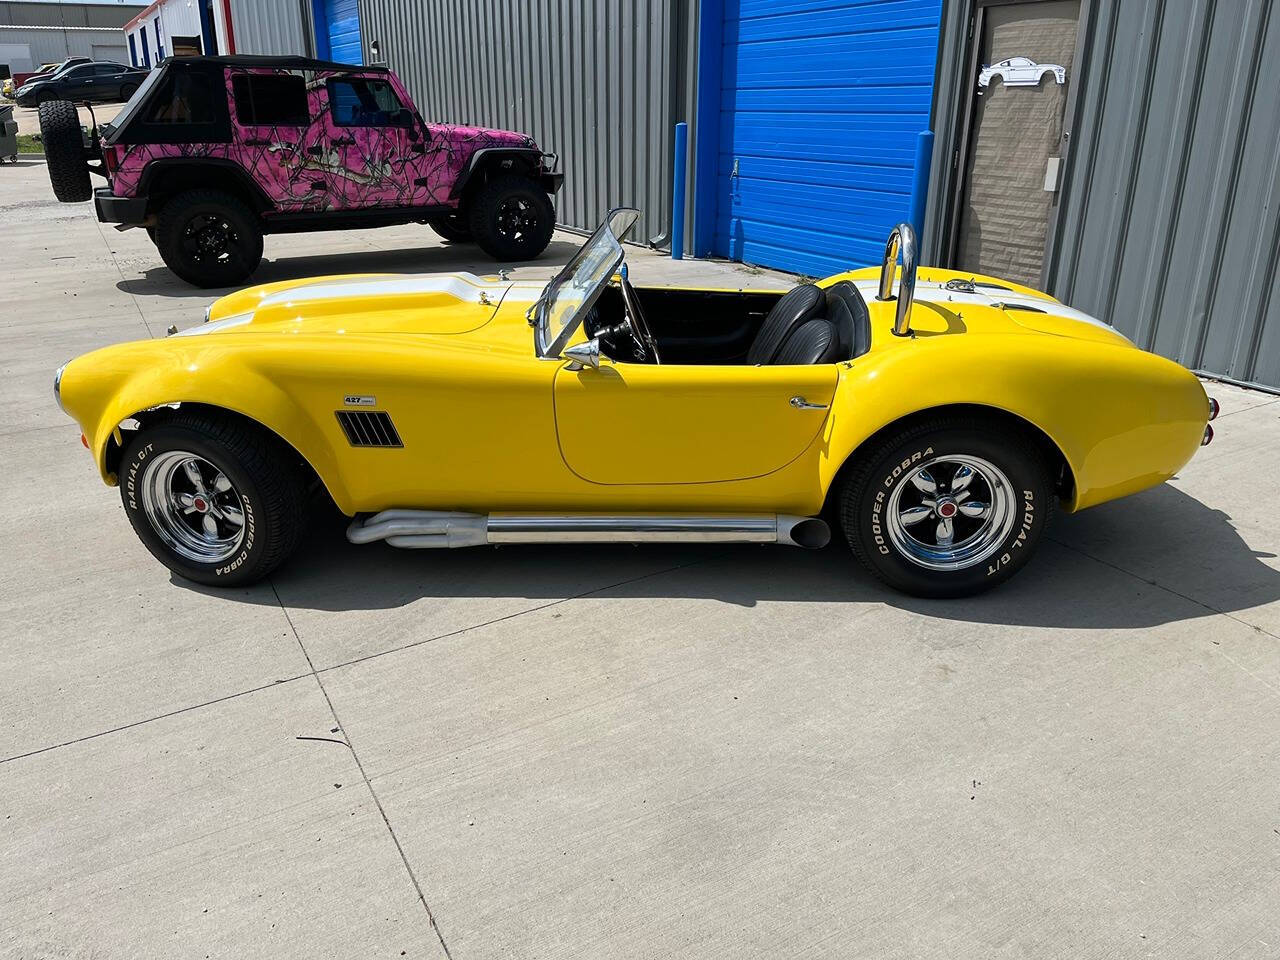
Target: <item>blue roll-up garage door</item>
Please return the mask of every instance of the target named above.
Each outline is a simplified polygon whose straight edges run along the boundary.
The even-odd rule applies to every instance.
[[[363,53],[358,6],[358,0],[324,0],[324,11],[327,27],[327,33],[330,59],[338,63],[363,64]]]
[[[888,230],[907,216],[917,133],[929,127],[942,0],[724,0],[717,194],[713,251],[731,258],[822,277],[855,265],[879,263]]]

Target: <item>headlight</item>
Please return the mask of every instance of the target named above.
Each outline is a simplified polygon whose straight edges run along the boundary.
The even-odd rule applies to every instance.
[[[53,388],[54,396],[60,410],[66,412],[61,399],[61,381],[66,367],[70,361],[58,367],[55,373]]]

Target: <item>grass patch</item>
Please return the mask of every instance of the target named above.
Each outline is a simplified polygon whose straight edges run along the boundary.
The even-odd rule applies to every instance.
[[[39,134],[20,134],[17,136],[18,154],[42,154],[44,151],[42,140]]]

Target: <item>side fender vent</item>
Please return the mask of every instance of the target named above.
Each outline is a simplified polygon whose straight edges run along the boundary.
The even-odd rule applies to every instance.
[[[399,448],[403,447],[403,443],[389,415],[382,411],[355,411],[343,410],[336,412],[336,416],[350,444],[356,447],[376,447]]]

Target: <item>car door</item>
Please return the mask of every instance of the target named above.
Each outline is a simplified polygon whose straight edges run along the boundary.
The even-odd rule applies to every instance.
[[[308,91],[308,74],[275,70],[234,68],[230,73],[232,136],[236,147],[235,156],[280,211],[294,211],[327,208],[327,183],[322,172],[308,168],[309,157],[306,147],[323,143],[323,121],[313,123],[313,110],[320,102],[319,95]],[[326,189],[314,190],[317,183]]]
[[[411,205],[414,188],[415,157],[410,131],[413,126],[413,115],[402,102],[390,82],[386,78],[363,76],[338,76],[327,79],[328,108],[325,112],[323,134],[319,141],[307,147],[307,167],[312,173],[314,189],[327,191],[329,209],[357,209]]]
[[[88,99],[93,97],[97,88],[97,79],[96,64],[84,64],[70,68],[55,81],[58,96],[71,100]]]
[[[555,418],[561,453],[566,465],[578,476],[598,484],[691,484],[739,480],[771,474],[797,458],[820,436],[838,381],[837,366],[653,365],[604,362],[599,369],[568,370],[568,364],[557,372],[554,390]]]

